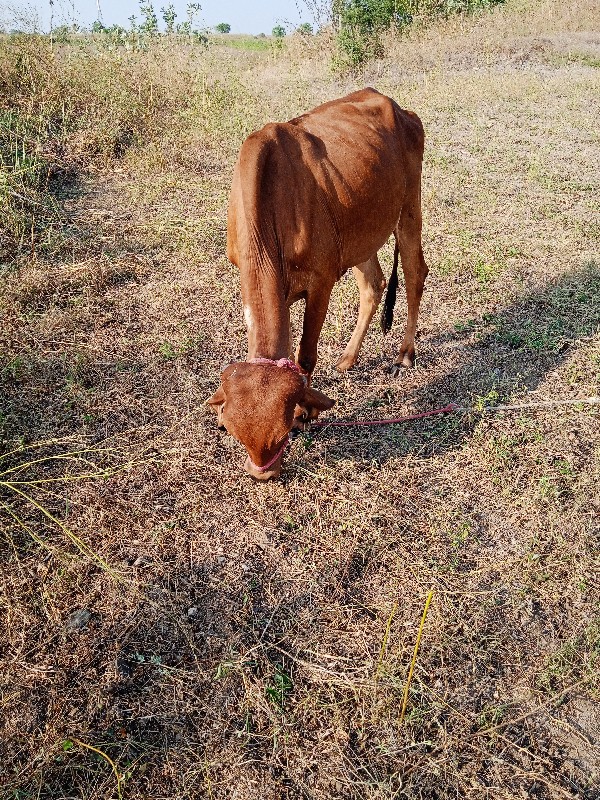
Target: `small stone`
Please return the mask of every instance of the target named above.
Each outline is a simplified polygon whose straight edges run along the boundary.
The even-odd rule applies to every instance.
[[[86,609],[78,609],[70,614],[66,623],[66,627],[70,630],[80,630],[86,628],[91,617],[91,612]]]
[[[193,606],[188,609],[187,614],[189,617],[193,617],[197,615],[198,613],[198,608],[195,606]]]
[[[221,565],[225,564],[226,560],[225,556],[218,556],[217,558],[217,562],[220,566]]]
[[[134,561],[133,566],[136,567],[143,567],[151,565],[152,562],[151,559],[145,556],[140,556]]]

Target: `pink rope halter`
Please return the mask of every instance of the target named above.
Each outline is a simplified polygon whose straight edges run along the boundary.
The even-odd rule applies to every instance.
[[[260,466],[254,463],[249,455],[248,457],[250,464],[255,471],[259,473],[263,473],[269,470],[269,469],[277,460],[283,452],[287,446],[289,442],[289,435],[286,435],[285,439],[273,457],[264,466]]]
[[[268,365],[276,366],[282,368],[288,368],[304,377],[298,365],[294,362],[286,358],[282,358],[278,360],[274,360],[265,358],[258,357],[249,360],[248,363]]]
[[[286,358],[282,358],[278,360],[274,360],[265,358],[252,358],[247,363],[275,366],[281,368],[289,369],[297,373],[303,380],[306,385],[306,377],[301,371],[297,364]],[[275,463],[282,454],[289,442],[289,434],[285,438],[275,454],[264,466],[256,465],[248,455],[250,464],[255,471],[259,473],[265,473]]]

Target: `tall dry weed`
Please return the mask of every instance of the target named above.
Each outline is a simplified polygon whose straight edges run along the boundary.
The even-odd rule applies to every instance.
[[[20,252],[44,245],[47,223],[59,212],[55,197],[64,180],[92,166],[106,167],[129,149],[164,131],[174,113],[179,113],[188,100],[189,77],[197,53],[183,46],[175,59],[162,41],[142,51],[110,50],[98,47],[93,39],[83,37],[63,46],[53,47],[47,36],[19,35],[0,38],[0,263],[6,264]]]

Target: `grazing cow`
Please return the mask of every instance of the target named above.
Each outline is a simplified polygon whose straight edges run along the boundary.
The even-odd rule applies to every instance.
[[[366,331],[381,299],[386,283],[376,254],[393,232],[396,243],[393,267],[380,324],[385,334],[391,326],[398,282],[397,270],[399,253],[406,284],[408,315],[405,336],[391,373],[413,364],[418,311],[427,270],[421,247],[421,207],[420,190],[424,135],[419,117],[372,89],[365,89],[327,103],[287,123],[270,123],[243,142],[233,178],[228,217],[227,256],[240,270],[244,317],[248,333],[248,361],[233,363],[222,372],[220,387],[207,402],[218,415],[218,424],[240,441],[249,453],[244,466],[252,477],[263,480],[278,476],[289,433],[333,406],[335,402],[310,386],[317,359],[317,344],[334,284],[352,267],[361,294],[357,326],[336,367],[342,372],[355,365]],[[301,298],[306,302],[302,334],[295,361],[291,360],[290,305]]]

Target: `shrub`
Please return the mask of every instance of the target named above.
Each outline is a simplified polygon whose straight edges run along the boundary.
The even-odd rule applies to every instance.
[[[490,7],[504,0],[421,0],[344,0],[333,0],[332,9],[332,16],[337,33],[337,66],[341,68],[354,68],[374,57],[382,55],[381,33],[391,27],[401,28],[411,23],[415,15],[438,16],[446,16],[456,13],[469,13],[479,9]]]
[[[174,4],[170,4],[165,8],[161,8],[161,12],[166,28],[166,34],[173,34],[175,29],[175,21],[177,17],[177,14],[173,5]]]
[[[144,20],[140,26],[140,32],[149,36],[153,36],[158,34],[158,19],[151,1],[145,4],[140,4],[140,11]]]
[[[276,25],[272,30],[272,35],[276,38],[281,38],[285,37],[286,33],[285,28],[281,25]]]
[[[340,64],[343,67],[355,67],[368,60],[381,54],[380,34],[394,24],[399,26],[412,21],[411,0],[397,1],[399,0],[333,0],[333,18],[338,31],[337,40]]]
[[[53,29],[52,34],[53,39],[56,43],[65,44],[69,42],[72,34],[76,32],[71,26],[66,25],[62,25]]]

